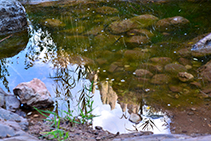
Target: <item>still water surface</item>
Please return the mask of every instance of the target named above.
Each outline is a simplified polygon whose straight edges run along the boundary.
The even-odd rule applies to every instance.
[[[55,106],[54,110],[60,109],[65,111],[69,108],[74,111],[74,116],[79,113],[78,105],[80,96],[83,90],[90,87],[93,82],[92,92],[94,103],[94,109],[93,114],[100,115],[93,120],[93,126],[101,126],[105,129],[113,133],[119,132],[124,133],[132,132],[136,130],[152,131],[155,133],[170,133],[169,125],[171,121],[164,109],[185,106],[201,103],[196,96],[199,89],[192,89],[188,83],[181,84],[175,77],[168,74],[172,79],[170,84],[155,85],[148,81],[140,81],[134,74],[135,70],[139,68],[140,64],[148,63],[151,57],[170,57],[174,63],[178,63],[178,56],[176,53],[182,43],[211,30],[209,24],[210,22],[207,13],[209,11],[210,3],[202,3],[182,2],[178,1],[169,3],[141,3],[137,4],[125,2],[106,2],[78,4],[74,5],[70,4],[57,4],[25,5],[30,24],[29,29],[29,38],[24,40],[22,45],[23,49],[15,55],[9,55],[1,54],[1,87],[6,91],[12,92],[13,88],[20,83],[30,81],[34,78],[38,78],[45,83],[55,101]],[[167,36],[152,27],[148,29],[154,34],[149,44],[143,45],[132,45],[125,42],[128,37],[125,35],[113,35],[106,31],[106,27],[112,22],[116,20],[123,20],[146,13],[152,14],[160,19],[176,16],[182,16],[186,18],[190,21],[190,27],[169,32]],[[103,6],[109,6],[118,9],[119,13],[109,14],[101,14],[96,12],[96,9]],[[143,58],[126,57],[124,53],[128,50],[140,51],[145,54]],[[169,85],[182,86],[184,91],[189,92],[188,94],[180,93],[176,94],[169,92]],[[129,120],[131,113],[139,114],[143,119],[138,125]],[[157,126],[143,128],[145,123],[150,120]],[[196,59],[188,58],[188,59],[199,66],[203,63]],[[12,38],[6,43],[16,45],[17,41]],[[53,19],[56,25],[48,25],[49,19]],[[194,66],[188,71],[196,75]],[[20,40],[20,35],[18,34],[13,36]],[[94,32],[86,33],[94,29]],[[59,20],[59,23],[55,19]]]

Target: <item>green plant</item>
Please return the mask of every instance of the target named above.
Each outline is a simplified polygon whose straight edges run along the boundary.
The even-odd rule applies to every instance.
[[[90,120],[92,125],[93,118],[97,116],[95,115],[93,115],[92,112],[94,110],[93,106],[93,102],[94,102],[92,99],[93,95],[91,95],[92,90],[93,86],[93,82],[92,80],[91,86],[90,86],[88,90],[86,86],[84,86],[86,87],[82,90],[81,95],[79,98],[79,102],[80,100],[79,105],[81,102],[81,107],[79,107],[80,112],[79,117],[81,125],[82,124],[89,123]],[[88,93],[85,92],[89,91],[88,92]]]

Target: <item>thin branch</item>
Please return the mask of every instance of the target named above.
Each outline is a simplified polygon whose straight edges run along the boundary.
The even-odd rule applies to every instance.
[[[0,40],[0,43],[9,38],[14,34],[12,34]]]

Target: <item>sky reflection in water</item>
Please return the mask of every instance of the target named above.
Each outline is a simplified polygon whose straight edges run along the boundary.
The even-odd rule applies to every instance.
[[[62,83],[57,83],[52,79],[48,77],[55,73],[56,69],[54,60],[57,55],[56,50],[49,51],[49,47],[55,47],[56,45],[47,30],[43,32],[41,28],[36,31],[31,27],[31,37],[25,49],[15,56],[6,60],[10,62],[7,69],[10,75],[6,77],[9,83],[9,87],[10,91],[21,82],[26,82],[30,81],[34,78],[38,78],[45,83],[47,88],[56,102],[54,111],[57,108],[61,110],[67,110],[68,106],[72,110],[74,110],[74,115],[77,115],[79,113],[78,106],[78,101],[80,94],[79,90],[83,89],[84,85],[91,85],[90,81],[87,79],[81,79],[75,83],[77,83],[75,87],[70,90],[72,97],[68,97],[64,95],[59,95],[57,96],[55,88]],[[120,105],[116,100],[114,104],[115,106],[111,111],[111,106],[108,104],[103,104],[102,99],[99,88],[96,85],[96,88],[93,99],[94,101],[94,108],[93,115],[100,115],[93,119],[93,126],[102,126],[106,130],[113,133],[118,133],[116,132],[124,133],[128,133],[132,131],[135,131],[135,127],[141,131],[143,122],[142,122],[137,125],[129,121],[130,114],[127,107],[124,113]],[[160,112],[159,115],[164,115],[161,117],[156,119],[152,119],[155,124],[158,128],[154,127],[154,130],[150,129],[147,131],[152,131],[156,134],[164,133],[166,134],[170,133],[170,129],[168,127],[170,123],[170,119],[163,113]],[[74,79],[77,79],[78,75],[77,71],[75,72],[77,65],[68,64],[66,69],[73,70],[69,75]],[[143,110],[142,118],[148,118],[149,113],[145,110]],[[143,109],[146,109],[146,106],[143,106]],[[4,88],[4,87],[1,83],[1,87]],[[38,51],[38,54],[34,53]],[[61,88],[60,86],[57,88]],[[123,118],[123,114],[125,115]]]

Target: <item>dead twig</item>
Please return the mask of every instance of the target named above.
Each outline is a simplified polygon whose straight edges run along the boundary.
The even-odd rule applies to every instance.
[[[9,38],[14,34],[12,34],[0,40],[0,43]]]

